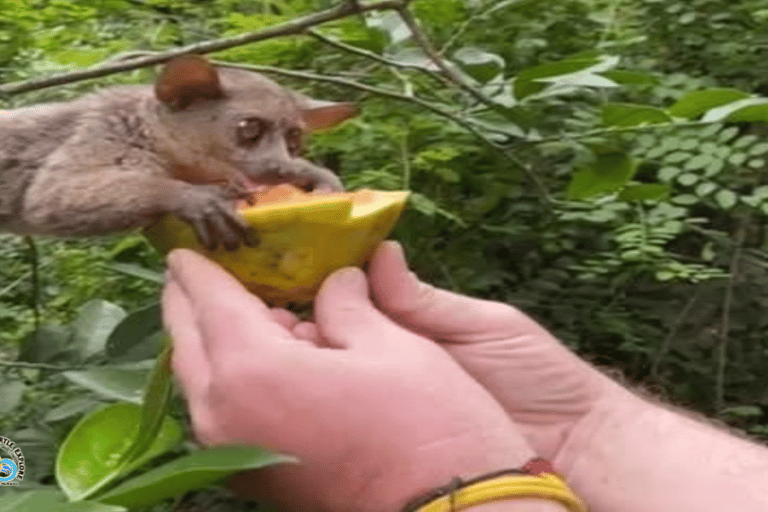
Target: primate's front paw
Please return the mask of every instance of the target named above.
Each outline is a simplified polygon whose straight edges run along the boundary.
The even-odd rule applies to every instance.
[[[234,209],[234,194],[232,188],[218,185],[189,185],[184,191],[179,198],[179,205],[174,209],[174,213],[193,226],[200,244],[210,250],[215,250],[220,243],[227,251],[236,250],[242,243],[249,246],[256,246],[259,242],[257,234]]]

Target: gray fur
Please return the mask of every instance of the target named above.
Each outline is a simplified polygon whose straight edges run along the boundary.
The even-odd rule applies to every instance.
[[[290,128],[303,127],[304,98],[257,74],[233,69],[217,69],[223,99],[200,99],[180,111],[157,99],[151,85],[113,88],[66,103],[51,103],[0,112],[0,230],[17,233],[68,236],[98,235],[144,226],[170,211],[192,223],[205,245],[214,246],[219,242],[230,248],[238,244],[247,229],[231,206],[234,194],[253,183],[289,181],[308,188],[341,189],[340,180],[328,170],[314,165],[287,150],[285,135]],[[237,141],[237,124],[249,116],[268,120],[271,128],[255,145],[245,146]]]

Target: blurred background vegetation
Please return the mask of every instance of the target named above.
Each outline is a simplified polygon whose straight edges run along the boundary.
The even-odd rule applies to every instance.
[[[768,207],[766,108],[763,95],[768,95],[768,1],[756,0],[418,0],[412,5],[422,29],[464,88],[450,82],[393,12],[374,12],[317,27],[318,34],[277,38],[216,53],[214,59],[304,71],[338,80],[275,79],[321,98],[356,100],[364,108],[361,116],[338,130],[314,137],[310,156],[337,170],[349,186],[413,190],[413,200],[394,236],[405,244],[413,269],[426,281],[460,292],[505,301],[528,312],[590,361],[621,370],[629,380],[757,435],[768,435],[768,243],[765,223]],[[162,261],[137,233],[108,238],[81,240],[36,239],[34,250],[24,238],[0,234],[0,351],[33,363],[92,365],[151,357],[152,351],[141,346],[155,322]],[[83,1],[0,0],[0,84],[86,67],[127,52],[156,51],[251,31],[339,4],[331,0],[133,0]],[[80,413],[97,401],[73,402],[76,388],[57,372],[6,366],[0,385],[0,431],[40,449],[28,455],[32,478],[47,481],[52,447]],[[111,84],[152,81],[152,70],[145,69],[19,95],[0,96],[0,108],[71,98]],[[89,350],[127,318],[133,320],[135,345],[118,352]],[[341,85],[338,78],[399,94],[399,98]]]

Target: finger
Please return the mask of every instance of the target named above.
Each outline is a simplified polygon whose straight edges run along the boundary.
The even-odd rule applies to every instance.
[[[362,271],[357,268],[344,268],[334,273],[323,283],[315,302],[315,320],[320,335],[330,347],[368,349],[379,352],[383,351],[398,350],[405,342],[420,343],[424,340],[399,326],[375,308],[369,298],[367,281]]]
[[[171,279],[165,285],[162,295],[162,317],[166,329],[173,341],[172,366],[177,380],[184,394],[191,404],[204,403],[206,398],[210,383],[210,366],[196,321],[191,309],[190,303],[177,283]]]
[[[271,312],[262,301],[250,293],[232,276],[220,267],[194,252],[185,250],[174,250],[168,257],[169,271],[189,300],[192,312],[199,325],[205,350],[213,364],[220,360],[251,355],[258,351],[264,363],[270,354],[269,349],[284,346],[286,342],[294,339],[290,332],[272,319]]]
[[[292,328],[292,333],[297,337],[309,341],[318,346],[325,346],[315,323],[311,322],[301,322]]]
[[[273,320],[285,328],[290,330],[294,328],[295,326],[301,322],[299,318],[293,313],[283,308],[279,308],[275,307],[270,310],[270,313]]]
[[[478,342],[506,337],[536,334],[549,334],[542,327],[518,310],[503,303],[472,298],[437,288],[420,281],[414,273],[409,271],[402,247],[396,242],[383,242],[373,256],[368,271],[372,295],[377,305],[386,313],[403,326],[430,338],[453,342]]]

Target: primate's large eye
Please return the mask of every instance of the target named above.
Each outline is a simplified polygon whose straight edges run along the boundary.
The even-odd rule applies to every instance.
[[[268,123],[262,119],[254,117],[246,118],[240,121],[237,126],[237,134],[238,140],[241,145],[255,145],[268,129],[269,127]]]
[[[286,143],[288,151],[291,156],[297,156],[300,154],[302,147],[302,137],[303,133],[301,129],[297,128],[290,128],[286,133]]]

